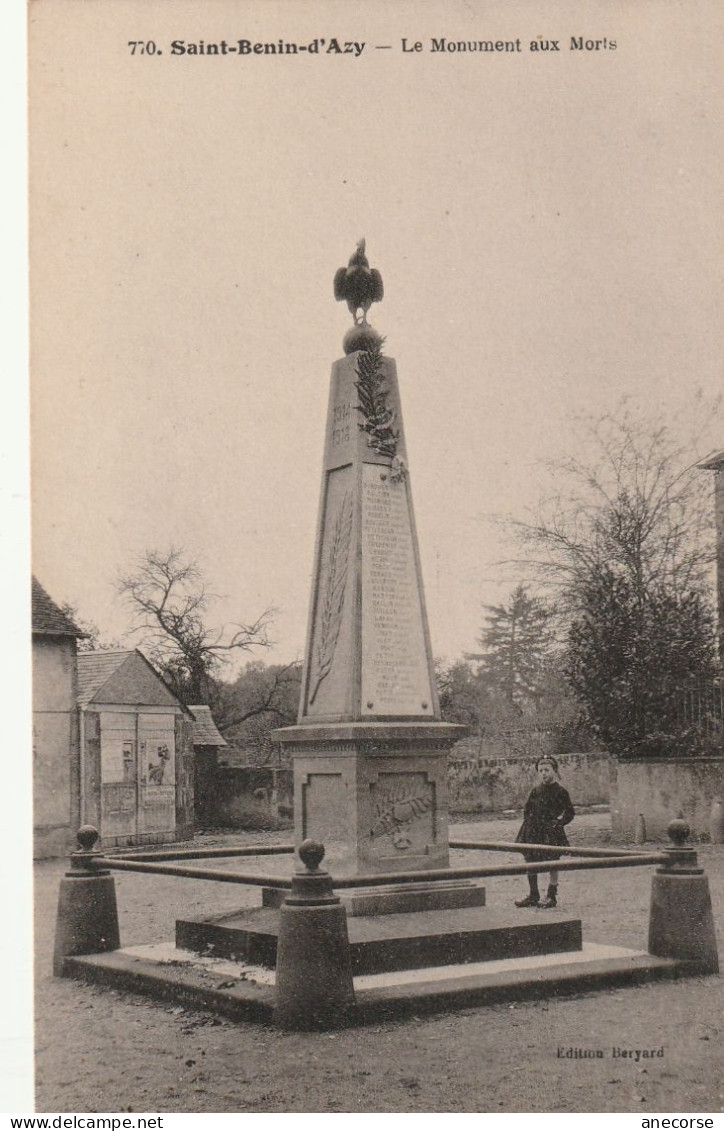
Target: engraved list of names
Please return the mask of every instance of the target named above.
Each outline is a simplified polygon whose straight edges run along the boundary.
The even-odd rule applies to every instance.
[[[363,468],[362,525],[362,714],[433,716],[423,624],[423,613],[417,576],[407,492],[404,482],[393,482],[382,466],[365,464]]]

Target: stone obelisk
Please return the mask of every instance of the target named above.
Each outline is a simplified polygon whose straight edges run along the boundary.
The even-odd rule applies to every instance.
[[[383,354],[383,341],[366,319],[369,306],[382,298],[382,279],[366,258],[363,240],[345,267],[335,275],[335,297],[346,300],[355,321],[343,340],[344,355],[332,368],[311,601],[298,724],[275,732],[278,739],[294,756],[295,842],[312,837],[326,845],[325,865],[333,875],[415,870],[419,871],[448,865],[447,751],[465,729],[441,722],[428,631],[395,362]]]

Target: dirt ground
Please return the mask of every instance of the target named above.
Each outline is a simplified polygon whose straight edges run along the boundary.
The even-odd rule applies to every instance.
[[[724,994],[722,978],[698,978],[482,1008],[322,1034],[287,1034],[265,1025],[234,1022],[140,997],[50,977],[57,888],[65,863],[56,860],[36,865],[36,1072],[38,1112],[346,1112],[630,1112],[721,1112],[724,1093]],[[256,889],[144,875],[116,874],[122,943],[128,945],[172,938],[176,915],[222,912],[257,899]],[[585,939],[645,949],[651,868],[562,875],[560,905],[583,919]],[[724,901],[724,846],[701,846],[700,861],[709,876],[721,954]],[[488,820],[452,827],[451,837],[512,839],[517,827],[512,820]],[[570,835],[571,843],[607,844],[607,813],[577,816]],[[487,883],[489,905],[504,906],[526,889],[524,878],[501,878]],[[290,833],[204,836],[204,843],[289,841]],[[651,1049],[663,1047],[664,1056],[642,1061],[613,1057],[612,1048]],[[564,1058],[557,1053],[568,1048],[604,1051],[604,1059]],[[456,852],[452,863],[474,863],[494,855]],[[288,857],[265,862],[268,870],[291,869]],[[494,863],[513,859],[496,852]]]

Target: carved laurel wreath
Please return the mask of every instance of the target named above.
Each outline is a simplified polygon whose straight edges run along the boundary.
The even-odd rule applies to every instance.
[[[399,438],[399,429],[395,429],[396,413],[387,406],[388,385],[382,368],[384,338],[370,344],[369,348],[360,352],[356,372],[358,379],[355,383],[360,402],[356,407],[363,417],[363,421],[359,422],[359,428],[368,433],[367,444],[377,453],[395,460]],[[400,466],[403,461],[397,461]]]
[[[349,489],[344,496],[334,523],[326,566],[326,579],[321,609],[321,614],[315,649],[315,663],[309,704],[312,705],[321,684],[331,670],[342,620],[353,518],[353,502],[352,493]]]

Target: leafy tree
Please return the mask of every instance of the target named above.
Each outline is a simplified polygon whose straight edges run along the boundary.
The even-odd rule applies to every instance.
[[[593,577],[578,595],[582,610],[570,627],[567,666],[569,682],[585,706],[597,734],[614,754],[638,755],[684,752],[689,740],[696,742],[697,736],[682,729],[680,690],[693,681],[715,674],[713,617],[698,593],[675,594],[663,587],[648,590],[645,601],[640,599],[629,579],[609,569]]]
[[[508,748],[513,734],[529,752],[536,742],[536,734],[555,735],[553,752],[562,753],[590,748],[593,738],[579,700],[574,696],[560,668],[557,656],[553,655],[542,667],[537,685],[539,696],[535,702],[535,711],[522,718],[520,707],[508,701],[494,678],[491,682],[481,665],[469,662],[480,658],[476,654],[446,665],[436,662],[435,668],[443,721],[467,725],[482,744],[479,748],[492,750],[501,743]]]
[[[273,748],[271,732],[275,728],[293,724],[297,718],[301,684],[301,665],[298,661],[285,665],[265,665],[262,660],[249,661],[235,680],[220,686],[215,718],[217,725],[229,743],[254,752],[251,756],[256,763],[263,764],[270,760]]]
[[[437,660],[435,664],[435,673],[442,717],[443,721],[478,728],[482,725],[482,706],[480,681],[468,662],[464,660],[457,660],[447,666]]]
[[[681,729],[674,718],[681,691],[691,680],[709,677],[713,670],[713,631],[709,608],[714,535],[708,482],[696,468],[697,458],[690,446],[675,441],[664,424],[635,418],[623,407],[615,415],[585,421],[576,442],[586,456],[560,461],[550,466],[555,489],[542,499],[534,520],[511,524],[528,557],[524,559],[539,580],[553,586],[558,607],[567,617],[568,658],[566,668],[570,683],[586,707],[598,734],[614,752],[644,753],[650,749],[670,749]]]
[[[505,605],[485,606],[487,626],[483,628],[478,641],[483,649],[481,671],[487,687],[502,694],[508,703],[519,707],[527,701],[538,701],[541,696],[545,662],[552,645],[551,621],[552,611],[542,600],[531,595],[523,585],[518,585]]]
[[[212,627],[206,622],[209,605],[214,598],[208,591],[202,571],[181,549],[172,548],[163,553],[148,551],[137,561],[134,571],[119,578],[117,590],[133,612],[134,622],[130,633],[135,634],[178,697],[186,704],[209,704],[214,709],[218,695],[218,678],[221,671],[237,655],[257,647],[269,647],[268,630],[276,610],[266,609],[254,622]]]

